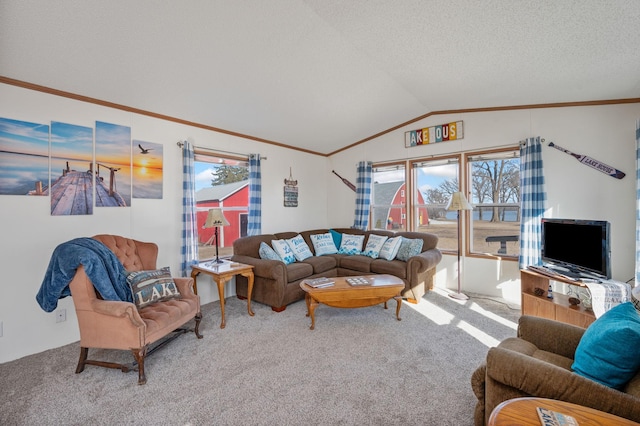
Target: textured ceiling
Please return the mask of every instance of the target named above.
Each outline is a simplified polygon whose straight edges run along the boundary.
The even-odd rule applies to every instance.
[[[640,0],[528,0],[398,0],[394,1],[356,0],[194,0],[190,1],[110,0],[1,0],[0,5],[0,76],[157,113],[320,153],[330,153],[432,111],[503,106],[631,98],[640,97]]]

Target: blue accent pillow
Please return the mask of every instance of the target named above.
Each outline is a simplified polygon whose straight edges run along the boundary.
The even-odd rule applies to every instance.
[[[424,241],[421,239],[410,239],[403,237],[396,257],[398,260],[407,261],[412,257],[421,253]]]
[[[313,256],[313,254],[310,250],[303,237],[299,233],[297,236],[287,240],[285,240],[291,249],[297,261],[301,261],[305,259]]]
[[[287,264],[295,263],[296,259],[288,243],[284,240],[272,240],[271,243],[273,248],[279,256],[281,261]]]
[[[342,236],[342,240],[338,254],[355,255],[361,254],[363,241],[364,241],[364,235],[357,235],[345,234]]]
[[[396,256],[399,250],[402,240],[402,236],[397,236],[399,237],[395,237],[387,239],[379,253],[379,258],[387,260],[393,260]]]
[[[282,260],[275,250],[265,242],[261,242],[259,249],[259,255],[261,259],[276,260],[280,261]]]
[[[640,368],[640,314],[631,302],[626,302],[616,306],[605,313],[587,328],[580,341],[575,354],[572,369],[575,373],[615,389],[621,390],[635,375]]]
[[[388,238],[387,236],[376,235],[371,233],[368,238],[367,243],[363,252],[361,253],[364,255],[375,259],[379,257],[379,254],[384,244]]]
[[[319,256],[331,254],[336,254],[338,251],[335,244],[332,236],[330,232],[325,233],[327,234],[321,234],[309,235],[312,242],[316,256]]]
[[[329,231],[334,241],[334,245],[338,248],[341,246],[342,236],[342,234],[332,229],[329,230]]]

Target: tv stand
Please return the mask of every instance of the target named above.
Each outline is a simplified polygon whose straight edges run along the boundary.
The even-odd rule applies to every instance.
[[[521,309],[522,315],[530,315],[557,320],[566,323],[586,328],[596,319],[593,311],[584,309],[581,305],[571,305],[568,300],[570,296],[554,292],[554,297],[551,299],[547,297],[550,280],[581,287],[586,287],[582,283],[563,277],[559,275],[551,277],[528,269],[520,271],[521,283]],[[537,296],[534,292],[535,288],[540,288],[544,290],[544,294]]]

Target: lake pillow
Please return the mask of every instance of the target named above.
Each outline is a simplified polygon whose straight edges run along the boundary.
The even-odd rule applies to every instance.
[[[632,302],[625,302],[610,309],[589,326],[581,338],[575,353],[572,369],[575,373],[615,389],[622,390],[627,383],[634,377],[640,368],[640,357],[638,351],[640,347],[640,314]]]
[[[154,303],[180,297],[182,297],[171,275],[169,266],[164,268],[156,270],[146,270],[129,272],[126,278],[127,283],[131,289],[134,301],[139,310]]]
[[[378,257],[387,260],[393,260],[396,256],[399,250],[402,240],[402,236],[397,236],[399,237],[395,237],[387,239],[381,249]]]
[[[384,244],[388,238],[387,236],[376,235],[374,234],[370,234],[367,243],[363,252],[361,253],[364,255],[375,259],[379,257],[379,254]]]
[[[276,260],[280,261],[282,260],[275,250],[265,242],[261,242],[259,249],[259,255],[261,259]]]
[[[361,253],[364,239],[364,235],[359,235],[343,234],[341,244],[337,254],[356,255],[362,254]]]
[[[325,234],[321,234],[309,235],[312,242],[316,256],[319,256],[331,254],[336,254],[338,251],[334,242],[334,240],[330,232]]]
[[[397,254],[396,257],[398,260],[407,261],[412,257],[421,253],[424,241],[421,239],[409,239],[402,236],[402,241]]]
[[[286,264],[290,264],[295,262],[296,260],[295,256],[288,243],[284,240],[272,240],[271,243],[273,248],[279,256],[281,261],[282,261]]]
[[[305,259],[313,256],[313,255],[303,237],[299,233],[296,237],[286,240],[285,240],[291,249],[297,261],[301,261]]]

